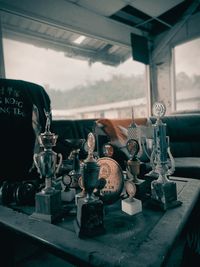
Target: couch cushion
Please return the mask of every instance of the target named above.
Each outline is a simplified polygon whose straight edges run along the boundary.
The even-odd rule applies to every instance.
[[[200,158],[192,157],[180,157],[176,158],[175,159],[175,171],[173,175],[173,176],[190,178],[199,179],[200,179]]]

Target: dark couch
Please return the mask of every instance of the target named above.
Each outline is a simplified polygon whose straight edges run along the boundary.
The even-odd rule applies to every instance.
[[[167,125],[167,134],[170,138],[170,144],[171,152],[175,160],[175,171],[173,175],[174,176],[191,178],[200,179],[200,112],[195,114],[177,114],[169,116],[164,117],[163,120]],[[71,120],[53,121],[52,126],[52,130],[59,135],[56,151],[62,153],[65,159],[69,154],[70,150],[65,141],[65,139],[70,138],[84,138],[86,139],[89,132],[94,132],[98,140],[97,141],[98,146],[96,150],[101,151],[101,147],[105,142],[112,141],[113,136],[109,136],[111,131],[113,133],[116,129],[106,132],[99,128],[96,124],[97,120],[93,119],[89,119],[85,120]],[[121,148],[120,141],[117,145],[115,141],[116,150],[118,154],[117,160],[124,169],[124,161],[127,157]],[[144,162],[146,167],[143,170],[142,174],[149,171],[149,165],[148,161]],[[155,117],[150,117],[151,122],[155,123]],[[127,128],[131,120],[126,120]],[[120,122],[120,120],[115,120],[115,124]],[[136,123],[141,120],[136,119]],[[144,118],[141,122],[144,123]]]
[[[200,179],[200,113],[192,114],[178,114],[164,117],[163,120],[167,125],[167,134],[170,138],[170,146],[171,152],[175,160],[175,171],[173,176],[193,178]],[[155,122],[155,118],[151,117],[152,124]]]

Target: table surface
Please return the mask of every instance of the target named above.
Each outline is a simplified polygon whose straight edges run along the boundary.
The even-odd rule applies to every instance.
[[[71,214],[66,215],[64,219],[58,223],[54,224],[36,220],[30,217],[27,213],[31,214],[31,208],[18,208],[18,211],[8,207],[0,206],[0,225],[5,226],[14,231],[22,234],[26,237],[33,239],[43,245],[57,255],[79,266],[133,266],[133,262],[135,267],[160,266],[164,263],[170,252],[173,244],[179,237],[199,196],[200,188],[200,181],[194,179],[178,178],[172,177],[177,185],[178,200],[183,201],[181,206],[164,211],[154,209],[145,202],[143,204],[143,209],[141,213],[131,216],[121,211],[120,206],[120,202],[105,207],[105,213],[104,222],[106,233],[97,237],[82,239],[78,238],[75,232],[73,223],[76,216]]]

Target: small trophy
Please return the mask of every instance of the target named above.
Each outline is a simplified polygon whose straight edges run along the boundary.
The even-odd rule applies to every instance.
[[[77,205],[77,216],[74,222],[76,232],[79,237],[90,237],[95,236],[101,234],[105,232],[103,221],[103,216],[104,212],[103,207],[103,203],[98,197],[94,195],[94,189],[98,187],[98,180],[100,167],[97,163],[93,156],[95,145],[95,138],[93,134],[89,133],[87,138],[88,152],[88,156],[84,163],[82,167],[82,180],[84,191],[85,197],[78,198]]]
[[[142,204],[141,200],[134,198],[134,197],[136,193],[136,186],[133,181],[131,181],[127,180],[126,182],[125,180],[125,188],[127,193],[129,197],[125,199],[123,199],[121,203],[122,205],[122,211],[130,215],[134,215],[142,211]]]
[[[45,186],[42,191],[36,194],[35,201],[36,204],[35,211],[30,217],[34,218],[47,221],[51,223],[60,215],[61,211],[61,191],[56,189],[52,185],[52,179],[54,179],[56,174],[59,170],[60,166],[62,162],[62,155],[55,153],[52,149],[56,144],[58,136],[50,132],[50,116],[51,116],[50,112],[45,112],[47,118],[46,123],[45,132],[40,134],[38,138],[39,138],[39,142],[40,146],[43,150],[39,153],[34,155],[34,162],[36,166],[41,178],[45,180]],[[57,166],[57,160],[60,161]]]
[[[144,180],[139,179],[138,176],[140,172],[140,162],[137,157],[139,150],[140,149],[138,141],[135,139],[129,139],[127,142],[126,146],[130,156],[130,158],[127,162],[126,171],[126,175],[128,180],[133,182],[136,186],[137,190],[136,192],[136,196],[140,198],[144,197],[145,194],[147,189],[147,182]]]
[[[158,179],[151,181],[151,198],[155,204],[156,204],[163,210],[181,205],[181,202],[177,200],[177,191],[175,182],[169,180],[167,176],[172,173],[168,166],[167,159],[167,155],[169,148],[168,140],[166,136],[166,124],[162,122],[161,118],[165,115],[166,109],[163,103],[159,102],[156,102],[153,107],[153,115],[157,118],[156,122],[153,126],[154,130],[154,151],[155,157],[154,161],[155,165],[155,171],[158,175]]]
[[[70,202],[74,199],[75,199],[76,194],[76,190],[79,188],[79,184],[78,182],[81,175],[80,166],[79,153],[82,146],[85,140],[86,139],[66,139],[67,144],[72,148],[72,150],[68,158],[68,159],[72,160],[73,164],[72,165],[72,169],[68,174],[64,174],[62,177],[62,182],[65,187],[63,191],[62,189],[61,196],[62,201]]]

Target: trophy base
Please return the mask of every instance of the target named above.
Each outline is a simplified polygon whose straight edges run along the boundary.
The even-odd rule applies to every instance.
[[[177,200],[177,194],[176,183],[171,181],[169,181],[165,183],[161,183],[156,180],[151,182],[151,203],[154,205],[158,206],[160,209],[165,210],[179,206],[183,203],[182,202]]]
[[[39,220],[43,220],[51,223],[57,220],[61,214],[61,192],[58,190],[56,190],[50,194],[45,194],[41,192],[37,193],[35,196],[36,205],[35,206],[35,212],[29,217],[34,218]]]
[[[149,194],[150,196],[151,187],[151,183],[150,185],[149,181],[140,179],[137,179],[136,183],[135,181],[136,191],[135,197],[142,200],[146,198]]]
[[[141,200],[134,198],[129,198],[125,199],[121,201],[122,207],[122,211],[130,215],[134,215],[138,213],[142,212],[142,204]]]
[[[74,200],[76,193],[76,192],[75,188],[69,188],[69,190],[67,191],[61,191],[61,200],[67,202],[72,202],[70,201]]]
[[[103,222],[104,212],[103,206],[103,202],[100,200],[95,200],[90,202],[86,202],[86,198],[79,198],[77,208],[77,217],[75,221],[74,220],[74,225],[76,233],[80,238],[97,236],[105,233],[105,230]]]
[[[79,199],[85,198],[86,196],[85,192],[82,191],[78,193],[75,195],[75,204],[77,207]]]

